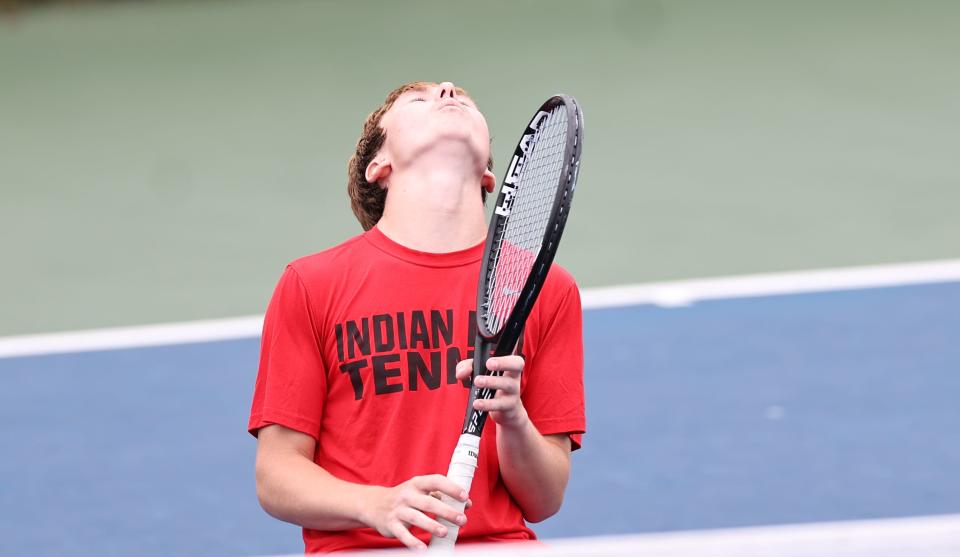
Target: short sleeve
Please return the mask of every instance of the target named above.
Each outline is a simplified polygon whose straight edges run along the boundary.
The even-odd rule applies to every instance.
[[[259,429],[269,424],[277,424],[318,438],[326,390],[326,372],[320,350],[318,329],[313,314],[307,290],[300,276],[293,267],[288,266],[279,280],[265,315],[258,372],[247,430],[256,436]]]
[[[563,273],[568,280],[562,290],[552,295],[548,295],[545,288],[540,300],[540,322],[534,330],[528,329],[524,341],[525,364],[522,400],[531,420],[543,435],[565,433],[570,436],[574,450],[580,447],[586,426],[583,381],[583,352],[582,313],[579,291],[572,278]]]

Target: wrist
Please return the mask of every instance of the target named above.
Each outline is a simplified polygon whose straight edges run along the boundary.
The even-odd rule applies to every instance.
[[[502,423],[498,422],[497,425],[499,430],[505,433],[514,435],[519,434],[523,434],[533,426],[528,414],[524,407],[520,405],[514,418],[510,420],[504,420]]]
[[[385,488],[381,486],[362,486],[359,496],[355,498],[358,507],[354,509],[352,518],[370,528],[376,528],[374,517],[378,506],[377,502]]]

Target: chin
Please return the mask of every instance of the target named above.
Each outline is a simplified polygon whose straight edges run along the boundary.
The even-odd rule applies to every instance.
[[[435,120],[433,125],[426,129],[416,137],[408,137],[406,141],[401,142],[403,151],[424,154],[430,151],[444,151],[449,155],[461,157],[468,156],[472,158],[481,159],[485,168],[489,150],[489,139],[487,134],[477,130],[471,122],[467,122],[462,119],[448,118],[439,122]]]
[[[482,137],[476,131],[471,129],[462,122],[452,122],[451,125],[441,126],[436,129],[435,137],[437,141],[444,142],[457,142],[470,145],[472,149],[485,149],[490,140]]]

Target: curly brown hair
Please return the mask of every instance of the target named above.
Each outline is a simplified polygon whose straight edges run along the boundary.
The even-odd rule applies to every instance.
[[[387,191],[378,184],[367,182],[365,175],[367,167],[382,147],[386,137],[385,131],[380,125],[383,116],[401,95],[411,90],[422,90],[438,85],[432,82],[414,81],[399,86],[388,94],[383,104],[368,115],[364,122],[362,132],[356,146],[355,152],[350,158],[348,164],[348,180],[347,189],[351,202],[351,208],[364,230],[369,230],[381,219],[384,209]],[[467,92],[459,87],[455,89],[458,95],[469,96]],[[487,168],[493,170],[492,156],[488,159]],[[480,187],[482,199],[486,201],[486,191]]]

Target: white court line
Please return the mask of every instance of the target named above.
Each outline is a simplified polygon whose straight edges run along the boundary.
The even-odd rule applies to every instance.
[[[655,533],[631,535],[557,539],[545,540],[543,545],[531,544],[495,544],[458,546],[456,554],[495,557],[786,557],[957,557],[960,553],[960,515],[949,515],[784,525]],[[406,550],[381,550],[350,553],[359,556],[410,555]]]
[[[649,304],[665,307],[684,307],[699,301],[912,285],[960,281],[960,259],[912,263],[697,279],[595,288],[586,288],[581,291],[584,310]],[[261,332],[263,315],[245,317],[43,334],[0,337],[0,358],[203,342],[257,337]]]
[[[960,259],[938,261],[762,274],[715,278],[697,279],[586,289],[582,291],[583,308],[594,309],[649,304],[665,307],[683,307],[699,301],[794,294],[960,281]]]
[[[0,337],[0,358],[144,347],[248,338],[260,335],[264,316],[242,317],[151,325],[97,329],[81,331]]]

